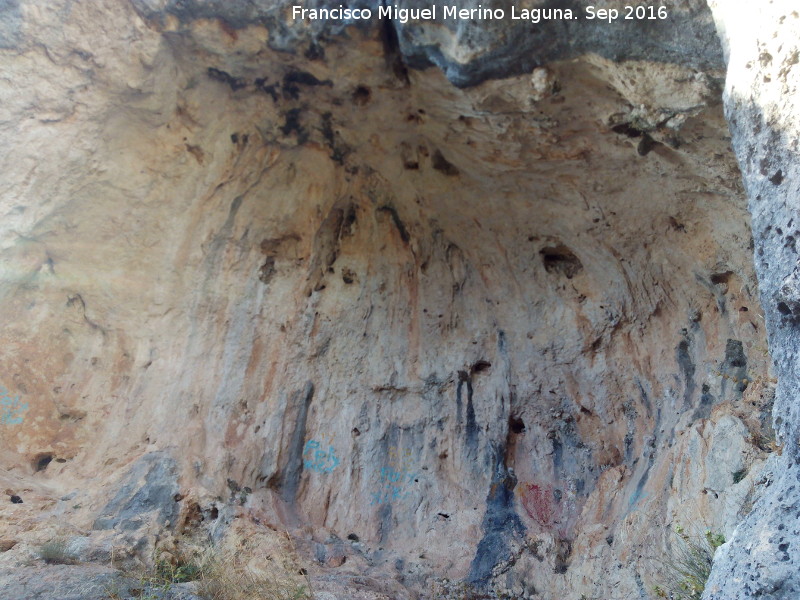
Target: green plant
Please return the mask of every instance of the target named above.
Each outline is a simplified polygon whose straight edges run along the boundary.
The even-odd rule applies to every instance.
[[[67,541],[62,538],[58,538],[44,543],[39,550],[39,556],[46,564],[64,564],[71,565],[77,562],[76,556],[68,550]]]
[[[668,559],[662,562],[664,569],[662,584],[654,586],[653,591],[657,598],[670,598],[674,600],[699,600],[702,595],[711,570],[714,554],[717,548],[726,542],[723,535],[707,530],[701,535],[690,536],[681,525],[676,525],[674,529],[676,536],[673,541],[671,554]]]

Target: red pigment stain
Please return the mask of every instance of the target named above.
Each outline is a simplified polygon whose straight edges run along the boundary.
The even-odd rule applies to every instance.
[[[553,489],[549,486],[541,486],[534,484],[524,484],[521,496],[522,504],[530,518],[534,520],[542,526],[548,528],[552,528],[556,522],[556,517],[554,504]]]

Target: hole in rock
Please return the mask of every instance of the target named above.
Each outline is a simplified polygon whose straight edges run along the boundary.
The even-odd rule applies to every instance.
[[[352,97],[354,104],[359,106],[363,106],[369,103],[372,93],[370,88],[366,86],[360,85],[353,91]]]
[[[509,420],[509,429],[512,433],[516,434],[520,434],[525,432],[525,424],[522,418],[512,416]]]
[[[576,255],[566,246],[562,244],[557,246],[543,248],[540,252],[545,269],[549,273],[554,273],[562,275],[569,279],[571,279],[583,269],[583,265]]]
[[[710,278],[711,282],[716,285],[727,285],[730,279],[733,274],[730,270],[725,272],[712,274]]]
[[[38,472],[46,470],[49,465],[52,461],[54,457],[51,453],[44,453],[37,456],[34,460],[34,471]]]
[[[492,366],[490,362],[484,360],[480,360],[472,365],[471,370],[472,373],[481,373],[489,370]]]
[[[634,138],[642,136],[644,132],[628,123],[622,123],[612,127],[612,132],[629,137]]]

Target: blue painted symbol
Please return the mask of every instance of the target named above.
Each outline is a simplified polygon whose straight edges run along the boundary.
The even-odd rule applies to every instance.
[[[0,423],[7,425],[11,425],[22,424],[24,420],[24,414],[28,409],[28,403],[21,403],[19,394],[13,398],[5,387],[0,386]]]
[[[328,451],[322,450],[320,442],[315,440],[308,440],[305,445],[303,452],[304,464],[304,468],[321,473],[331,473],[341,461],[336,456],[333,447],[330,445]]]
[[[389,503],[409,498],[411,494],[408,485],[415,481],[417,474],[408,471],[404,468],[398,472],[388,467],[382,467],[381,472],[380,479],[375,490],[371,492],[372,500],[370,505]]]

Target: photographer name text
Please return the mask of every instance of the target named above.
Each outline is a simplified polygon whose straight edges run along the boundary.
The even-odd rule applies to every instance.
[[[312,21],[323,20],[347,22],[363,21],[375,18],[382,20],[389,19],[403,24],[417,21],[449,21],[462,20],[477,21],[510,19],[535,23],[550,21],[590,20],[612,22],[620,20],[663,20],[668,18],[668,10],[664,5],[633,4],[617,8],[598,8],[594,6],[587,6],[581,11],[569,9],[553,8],[520,9],[512,5],[510,9],[477,7],[473,8],[460,8],[454,5],[432,5],[426,8],[401,8],[397,6],[382,6],[374,10],[367,8],[351,8],[341,5],[335,8],[308,9],[298,5],[292,5],[292,19]]]

